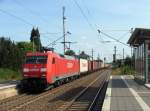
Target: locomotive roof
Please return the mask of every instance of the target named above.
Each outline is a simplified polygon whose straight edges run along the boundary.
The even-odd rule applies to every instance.
[[[25,55],[29,56],[45,56],[49,54],[50,53],[54,53],[51,51],[47,51],[46,53],[42,52],[30,52]],[[69,59],[72,60],[76,58],[73,56],[64,55],[55,53],[56,54],[63,58]]]
[[[64,55],[64,58],[71,59],[71,60],[76,58],[73,56]]]
[[[50,51],[45,53],[41,52],[30,52],[25,55],[29,56],[43,56],[48,55],[49,52],[52,52]]]

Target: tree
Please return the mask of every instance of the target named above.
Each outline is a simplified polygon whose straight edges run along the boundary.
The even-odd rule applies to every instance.
[[[117,59],[115,63],[118,67],[121,67],[122,63],[122,60],[121,59]]]
[[[21,64],[22,62],[22,56],[21,52],[14,42],[13,42],[8,38],[1,37],[0,40],[0,67],[4,68],[8,68],[16,70],[22,66]]]
[[[8,38],[1,37],[0,40],[0,67],[7,67],[8,63],[7,64],[8,59],[9,51],[11,47],[10,45],[11,43],[10,39]]]
[[[36,50],[37,51],[41,51],[42,46],[40,38],[40,34],[38,28],[34,29],[34,27],[31,32],[31,35],[30,40],[32,43],[32,44],[36,46],[36,48],[34,47]]]
[[[33,51],[33,44],[29,42],[17,42],[17,46],[23,53],[27,53],[28,52]]]
[[[131,65],[132,62],[131,57],[127,56],[124,61],[124,64],[127,65]]]
[[[20,55],[19,61],[20,59],[20,65],[22,65],[25,59],[25,56],[27,52],[32,52],[33,50],[33,46],[31,42],[17,42],[16,45],[19,50],[18,52],[22,53]],[[36,48],[36,47],[35,46],[35,48]]]
[[[72,50],[67,50],[65,53],[65,55],[74,56],[75,54],[76,53]]]

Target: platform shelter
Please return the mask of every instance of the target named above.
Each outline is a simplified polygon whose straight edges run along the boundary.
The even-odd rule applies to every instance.
[[[140,28],[135,28],[135,29],[132,34],[128,41],[128,44],[133,47],[133,53],[134,61],[135,71],[136,69],[135,77],[136,79],[141,81],[141,83],[145,84],[150,83],[150,29]]]

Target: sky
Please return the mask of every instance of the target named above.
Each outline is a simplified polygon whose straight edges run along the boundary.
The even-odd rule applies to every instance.
[[[65,22],[66,32],[68,31],[72,34],[66,36],[67,41],[78,42],[71,45],[71,49],[72,49],[77,53],[84,51],[91,56],[91,51],[93,47],[94,52],[94,56],[95,60],[99,53],[99,55],[102,60],[105,56],[108,62],[112,60],[112,56],[114,52],[114,46],[118,47],[117,48],[117,58],[122,58],[123,48],[125,49],[125,56],[131,55],[131,48],[127,46],[117,42],[98,32],[98,29],[111,36],[115,38],[120,40],[121,42],[126,43],[131,35],[131,28],[150,28],[150,12],[149,14],[150,9],[149,4],[150,4],[150,0],[0,0],[0,36],[9,37],[13,41],[17,42],[22,41],[30,41],[30,33],[33,27],[38,27],[41,34],[42,45],[46,46],[58,38],[62,36],[63,32],[62,27],[62,7],[65,6],[65,14],[66,20]],[[63,46],[60,42],[64,41],[62,39],[56,43],[55,48],[56,52],[63,53]],[[111,41],[109,42],[103,42],[105,41]]]

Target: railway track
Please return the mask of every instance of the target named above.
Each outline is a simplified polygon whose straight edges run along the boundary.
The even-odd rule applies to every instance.
[[[105,94],[106,92],[109,79],[107,79],[105,83],[104,82],[103,86],[96,95],[92,103],[88,109],[88,111],[101,111],[104,99],[105,98]]]
[[[2,101],[0,101],[0,111],[28,111],[39,110],[46,111],[50,109],[55,110],[58,104],[59,105],[63,105],[61,104],[65,102],[59,101],[54,101],[55,99],[64,93],[67,92],[73,88],[80,90],[82,89],[82,87],[78,89],[79,86],[83,84],[85,84],[85,85],[90,81],[96,77],[97,77],[98,73],[97,75],[95,71],[95,74],[92,74],[85,77],[79,79],[70,83],[68,83],[66,84],[51,90],[45,92],[41,94],[35,95],[25,94],[6,99]],[[71,92],[72,94],[79,91],[75,90],[77,91]],[[66,99],[72,98],[68,96],[68,98]],[[66,97],[65,95],[64,97]]]
[[[104,89],[105,88],[106,90],[107,86],[106,87],[108,79],[110,72],[111,71],[107,71],[105,75],[105,73],[101,75],[92,82],[86,87],[78,94],[70,101],[66,102],[66,103],[57,109],[57,111],[97,111],[95,110],[100,111],[100,107],[98,107],[99,99],[100,99],[100,95]]]

